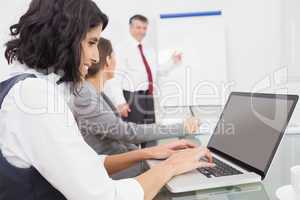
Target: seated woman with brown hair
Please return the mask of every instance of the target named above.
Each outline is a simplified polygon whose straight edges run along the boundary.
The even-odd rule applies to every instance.
[[[113,78],[116,66],[116,61],[111,42],[107,39],[101,38],[98,45],[99,53],[99,63],[92,66],[88,71],[87,78],[77,90],[77,92],[73,96],[70,106],[83,136],[86,142],[99,154],[109,154],[107,155],[122,153],[137,149],[138,148],[137,144],[145,142],[167,138],[181,137],[195,132],[198,128],[198,121],[193,118],[188,119],[182,124],[165,125],[157,124],[137,124],[123,121],[116,108],[103,91],[106,81]],[[128,176],[135,176],[140,170],[134,170],[136,172]]]

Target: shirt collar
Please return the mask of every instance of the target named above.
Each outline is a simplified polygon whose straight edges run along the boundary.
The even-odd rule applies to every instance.
[[[5,77],[4,80],[8,79],[9,78],[20,74],[27,73],[36,75],[39,78],[45,79],[49,81],[50,79],[51,81],[52,82],[56,82],[62,77],[54,73],[49,73],[51,74],[46,75],[37,71],[34,69],[28,67],[28,66],[17,61],[15,61],[9,68],[8,73]]]
[[[142,42],[139,42],[131,35],[130,34],[129,41],[132,45],[136,46],[136,47],[140,44],[143,46],[144,45],[142,40]]]
[[[66,82],[59,84],[57,84],[61,77],[60,75],[53,73],[48,74],[46,75],[42,73],[37,71],[34,69],[30,68],[24,64],[19,63],[21,62],[16,61],[11,65],[13,66],[9,66],[8,73],[4,76],[5,78],[0,81],[0,82],[8,79],[14,76],[21,74],[27,73],[36,75],[37,77],[45,80],[50,83],[54,85],[63,96],[66,102],[69,102],[72,92],[73,84],[69,82],[67,84]]]

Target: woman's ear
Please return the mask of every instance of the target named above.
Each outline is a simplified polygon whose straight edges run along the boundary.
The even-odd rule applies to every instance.
[[[110,67],[112,63],[112,58],[109,56],[107,56],[106,59],[107,66]]]

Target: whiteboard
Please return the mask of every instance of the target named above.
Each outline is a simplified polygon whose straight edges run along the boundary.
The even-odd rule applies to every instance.
[[[159,64],[167,63],[174,51],[182,52],[183,58],[181,65],[174,67],[167,73],[159,76],[158,83],[158,98],[161,106],[178,106],[201,105],[222,105],[223,88],[227,81],[226,52],[226,41],[223,17],[221,16],[207,16],[193,17],[171,18],[163,18],[158,19],[157,39],[158,57]]]

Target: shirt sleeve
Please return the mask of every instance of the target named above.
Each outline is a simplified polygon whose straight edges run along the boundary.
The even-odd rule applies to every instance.
[[[99,155],[99,158],[102,163],[104,163],[105,160],[107,156],[105,155]]]
[[[175,64],[171,56],[169,59],[162,63],[159,62],[157,54],[153,49],[151,49],[153,52],[152,51],[153,59],[158,66],[157,70],[157,74],[160,76],[165,75],[172,71],[174,69],[181,66],[180,62],[179,64]]]
[[[144,193],[143,189],[139,183],[136,179],[122,179],[124,180],[114,181],[116,186],[117,186],[117,196],[119,196],[123,197],[122,200],[142,199],[144,199]]]
[[[81,135],[71,112],[62,95],[57,95],[48,82],[37,79],[30,79],[23,81],[22,87],[14,87],[14,93],[15,101],[12,101],[12,105],[8,113],[15,116],[16,124],[13,131],[23,133],[18,136],[19,142],[32,166],[36,168],[42,176],[58,190],[68,199],[75,200],[89,199],[90,200],[98,200],[102,199],[109,200],[142,200],[144,195],[142,188],[135,179],[127,179],[119,181],[115,181],[110,178],[107,173],[104,164],[105,156],[99,156],[85,143]],[[57,107],[62,108],[57,111]]]
[[[168,138],[184,136],[186,133],[183,123],[171,124],[172,125],[152,124],[139,124],[127,122],[123,121],[120,117],[116,115],[112,109],[104,99],[98,94],[94,92],[88,87],[84,84],[78,95],[73,95],[71,103],[71,107],[78,124],[81,131],[82,135],[96,135],[103,140],[107,138],[127,143],[131,143],[138,144],[144,142]]]

